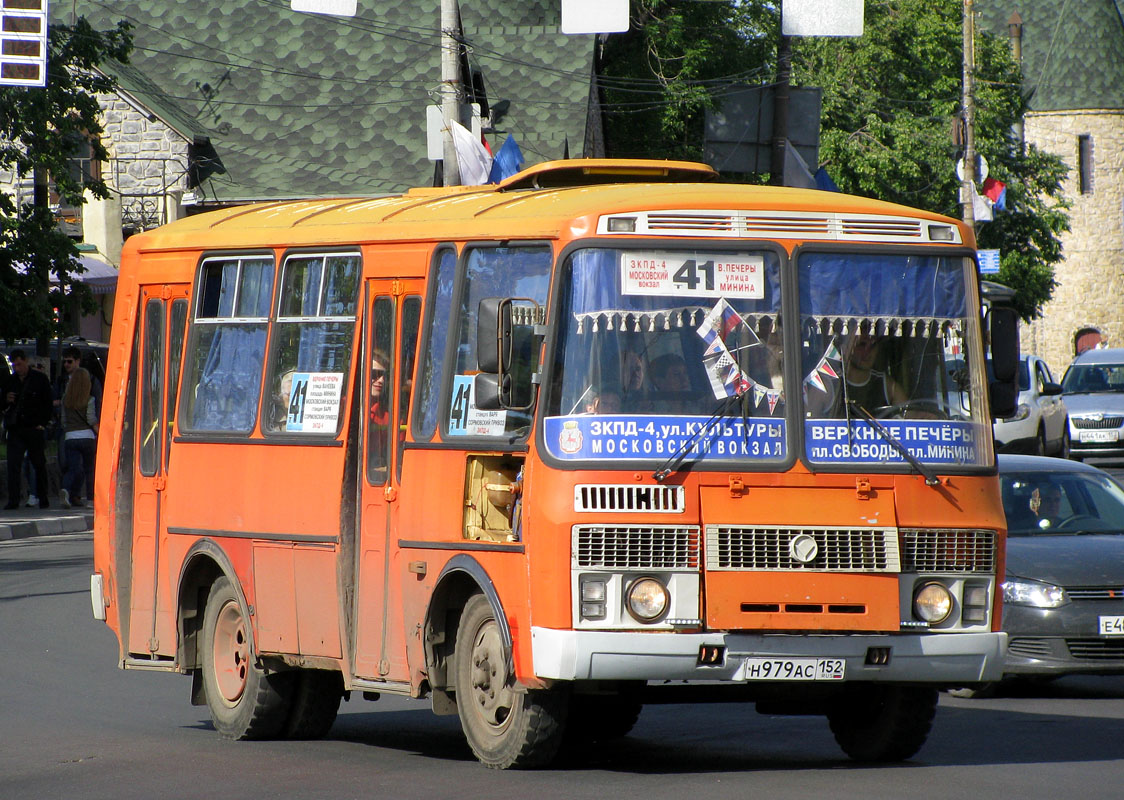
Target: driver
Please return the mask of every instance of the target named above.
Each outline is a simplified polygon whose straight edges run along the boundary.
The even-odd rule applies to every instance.
[[[1028,503],[1030,509],[1037,519],[1037,527],[1044,529],[1058,526],[1063,520],[1064,516],[1061,511],[1062,492],[1059,487],[1049,484],[1044,484],[1033,489]]]
[[[868,332],[861,332],[851,337],[845,345],[845,356],[844,373],[846,398],[872,413],[881,408],[903,404],[909,399],[905,391],[892,377],[876,368],[883,338]]]

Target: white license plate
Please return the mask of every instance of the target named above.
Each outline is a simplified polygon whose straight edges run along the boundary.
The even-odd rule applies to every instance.
[[[1124,615],[1115,615],[1113,616],[1099,616],[1098,632],[1100,636],[1111,637],[1124,636]]]
[[[1096,430],[1092,431],[1079,431],[1079,441],[1084,442],[1098,443],[1115,442],[1119,440],[1119,432],[1116,430]]]
[[[749,657],[745,663],[745,680],[797,681],[835,681],[844,679],[845,663],[844,659],[820,658],[767,658]]]

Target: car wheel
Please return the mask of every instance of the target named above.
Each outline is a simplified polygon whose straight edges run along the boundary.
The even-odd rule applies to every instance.
[[[1034,455],[1043,456],[1047,455],[1047,447],[1045,430],[1043,426],[1040,426],[1037,434],[1033,452]]]
[[[1067,418],[1064,423],[1060,447],[1059,448],[1058,457],[1067,459],[1071,457],[1071,440],[1069,430],[1069,422]]]

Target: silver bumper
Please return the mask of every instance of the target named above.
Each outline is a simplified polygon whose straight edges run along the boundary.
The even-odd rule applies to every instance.
[[[870,681],[968,683],[1000,680],[1007,641],[1007,633],[915,633],[896,635],[797,635],[725,633],[661,633],[558,630],[532,627],[534,674],[540,678],[564,680],[669,680],[744,681],[745,660],[750,657],[808,657],[845,659],[847,681]],[[721,665],[699,665],[698,658],[701,645],[725,645],[726,658]],[[883,667],[866,665],[868,648],[890,648],[890,659]]]

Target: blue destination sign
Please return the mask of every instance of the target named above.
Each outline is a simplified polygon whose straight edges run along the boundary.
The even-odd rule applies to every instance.
[[[708,417],[695,416],[608,415],[546,417],[544,424],[544,436],[547,448],[554,457],[565,460],[664,460],[678,452],[681,447],[689,446],[688,457],[697,460],[748,458],[782,460],[786,455],[784,419],[726,418],[717,421],[708,432],[703,433]]]
[[[821,464],[888,463],[892,464],[907,463],[901,454],[866,420],[857,419],[851,420],[806,420],[805,429],[807,453],[810,461]],[[929,464],[979,464],[980,460],[977,432],[978,425],[970,422],[942,420],[888,420],[879,420],[883,427],[917,459]]]

